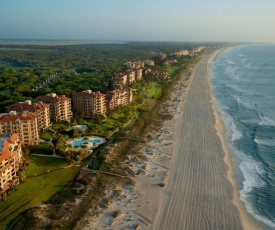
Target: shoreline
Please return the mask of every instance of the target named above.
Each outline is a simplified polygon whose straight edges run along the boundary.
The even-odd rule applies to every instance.
[[[225,49],[220,49],[215,52],[209,60],[207,67],[207,74],[208,82],[210,90],[212,107],[215,118],[215,127],[217,134],[220,138],[222,147],[225,154],[224,156],[224,160],[227,166],[228,166],[227,177],[230,182],[233,189],[233,199],[232,201],[237,208],[238,209],[243,228],[248,230],[259,229],[263,229],[258,225],[252,221],[241,200],[239,196],[239,189],[237,185],[237,181],[236,174],[232,160],[232,154],[230,149],[227,144],[225,136],[226,130],[225,126],[219,114],[217,106],[216,99],[214,95],[214,91],[213,86],[211,82],[211,73],[214,62],[216,58],[226,50],[229,48],[223,48]]]
[[[135,182],[135,186],[116,185],[114,190],[120,192],[116,196],[112,190],[108,191],[108,196],[112,200],[107,209],[102,209],[99,216],[91,218],[85,218],[87,223],[82,229],[100,229],[105,228],[120,229],[124,228],[133,229],[177,229],[180,227],[186,229],[216,229],[220,227],[227,229],[261,229],[258,225],[252,221],[239,198],[235,171],[231,157],[231,153],[225,139],[225,128],[216,106],[211,80],[211,68],[216,57],[226,49],[222,48],[209,55],[202,57],[194,68],[190,68],[191,76],[187,81],[183,75],[175,86],[170,99],[163,106],[163,111],[174,115],[171,120],[165,120],[158,131],[149,133],[153,136],[152,141],[145,146],[141,144],[136,148],[140,156],[130,155],[125,164],[130,167],[134,174],[132,178]],[[218,145],[218,149],[213,150],[208,146],[200,146],[202,152],[207,147],[211,153],[217,151],[217,155],[197,156],[193,160],[191,156],[179,156],[182,133],[181,127],[187,123],[183,121],[186,112],[185,108],[189,92],[192,87],[195,74],[204,75],[206,82],[203,86],[207,92],[208,113],[213,117],[213,124],[207,121],[205,125],[212,125],[209,140],[211,146]],[[180,196],[185,202],[172,197],[177,185],[184,186],[184,194]],[[192,181],[183,181],[172,182],[178,178],[176,170],[181,167],[181,175],[190,176]],[[203,172],[210,175],[203,179],[200,175],[192,176],[198,171],[193,171],[193,164],[202,167],[199,172]],[[167,215],[175,211],[177,216],[183,213],[186,208],[190,210],[181,217],[186,219],[178,221]],[[215,166],[206,158],[214,158]],[[203,67],[198,63],[206,61]],[[178,203],[183,206],[176,207]],[[172,203],[167,208],[168,202]],[[220,213],[222,208],[225,213]],[[192,191],[196,191],[195,197]],[[179,162],[186,165],[181,166]],[[194,141],[189,138],[189,142]],[[215,176],[215,180],[210,179]]]

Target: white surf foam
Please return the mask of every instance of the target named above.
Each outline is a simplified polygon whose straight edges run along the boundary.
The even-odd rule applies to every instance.
[[[243,187],[240,191],[240,199],[244,202],[246,210],[250,213],[253,217],[269,226],[274,227],[275,227],[275,222],[261,215],[258,210],[254,207],[252,202],[250,200],[250,192],[252,192],[253,188],[259,188],[263,187],[267,184],[266,183],[262,178],[263,174],[266,172],[264,168],[265,167],[263,163],[254,160],[239,151],[238,154],[242,160],[239,166],[240,169],[244,177],[243,186]]]
[[[261,145],[270,146],[274,147],[275,145],[275,139],[260,139],[256,138],[255,137],[254,142]]]
[[[242,137],[242,133],[238,130],[236,125],[233,120],[231,124],[232,137],[232,141],[238,140]]]
[[[259,125],[268,126],[275,126],[275,121],[268,117],[264,116],[260,116],[261,122],[260,121]]]

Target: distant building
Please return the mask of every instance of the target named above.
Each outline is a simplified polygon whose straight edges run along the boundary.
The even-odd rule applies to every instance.
[[[149,80],[152,79],[166,79],[170,78],[168,73],[166,72],[161,72],[147,71],[145,75],[145,79]]]
[[[153,60],[146,60],[145,62],[144,60],[145,65],[150,66],[154,66],[155,65]]]
[[[49,108],[50,106],[51,105],[40,102],[36,103],[32,103],[30,100],[26,100],[28,101],[15,103],[6,107],[6,110],[8,113],[12,111],[15,111],[20,114],[21,113],[22,113],[25,111],[33,112],[36,113],[38,126],[39,131],[44,131],[48,129],[51,125],[50,118],[50,112]]]
[[[0,138],[0,199],[5,199],[6,195],[6,191],[12,186],[15,186],[19,184],[19,180],[18,173],[20,166],[23,162],[22,152],[20,138],[18,134],[12,134],[11,136],[3,137]]]
[[[145,65],[144,61],[137,61],[135,62],[128,62],[124,64],[127,68],[132,68],[130,69],[135,68],[144,68],[145,66]]]
[[[51,93],[44,96],[39,96],[35,99],[38,101],[42,101],[42,102],[50,105],[50,117],[52,122],[66,121],[69,123],[72,117],[71,100],[71,98],[67,97],[64,95],[62,95],[60,96],[55,93]]]
[[[72,98],[73,106],[73,110],[75,114],[79,114],[80,115],[89,117],[104,116],[106,115],[107,111],[105,99],[105,95],[99,92],[93,92],[90,90],[85,90],[87,91],[77,92],[73,93]]]
[[[197,47],[193,49],[193,53],[198,53],[202,51],[202,50],[206,48],[202,46],[198,46],[200,47]]]
[[[37,117],[35,113],[31,112],[24,111],[22,114],[17,114],[16,111],[11,111],[10,113],[0,114],[0,136],[9,136],[13,134],[13,133],[17,133],[20,136],[22,144],[25,146],[31,146],[39,143],[39,139],[37,121]]]
[[[166,54],[164,53],[161,53],[157,54],[157,57],[162,60],[164,60],[166,58]]]
[[[164,65],[168,65],[173,63],[177,63],[177,60],[175,59],[170,59],[166,61],[165,61]]]
[[[173,55],[178,56],[178,57],[181,56],[185,56],[189,55],[189,51],[187,50],[181,50],[181,51],[173,53]]]

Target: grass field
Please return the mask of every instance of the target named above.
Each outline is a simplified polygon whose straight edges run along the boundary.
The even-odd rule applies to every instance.
[[[46,157],[36,156],[31,155],[29,161],[29,166],[27,167],[26,174],[28,176],[36,174],[39,174],[47,172],[48,170],[53,171],[51,170],[57,169],[61,167],[64,167],[68,165],[67,161],[64,159],[50,157]]]
[[[160,95],[162,92],[162,86],[161,84],[156,82],[153,82],[149,84],[147,90],[147,98],[152,99],[157,99]]]
[[[170,76],[173,76],[175,72],[176,73],[179,69],[181,67],[177,66],[174,66],[170,65],[167,67],[167,71]]]
[[[38,177],[28,178],[26,182],[22,183],[16,187],[16,191],[11,193],[8,197],[6,201],[0,203],[0,229],[6,229],[17,216],[26,210],[30,207],[42,201],[47,199],[56,193],[64,189],[74,177],[76,173],[80,167],[75,166],[46,174]],[[27,175],[39,174],[44,172],[62,167],[68,165],[64,160],[55,158],[32,156],[30,156],[30,164],[27,168]]]

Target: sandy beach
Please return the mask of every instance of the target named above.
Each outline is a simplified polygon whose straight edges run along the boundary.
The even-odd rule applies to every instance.
[[[214,54],[203,58],[195,67],[191,79],[187,81],[184,76],[176,85],[170,100],[163,105],[163,111],[173,115],[172,119],[166,120],[156,133],[151,133],[154,137],[152,141],[146,145],[142,144],[136,148],[142,154],[130,156],[125,164],[130,167],[135,174],[132,178],[135,182],[135,186],[124,186],[116,185],[115,190],[110,190],[108,196],[112,198],[112,202],[107,209],[102,209],[99,217],[87,218],[87,224],[83,229],[260,229],[249,218],[239,199],[238,190],[236,185],[234,171],[229,150],[224,139],[224,129],[223,124],[219,118],[210,84],[210,72],[211,64],[218,52]]]

